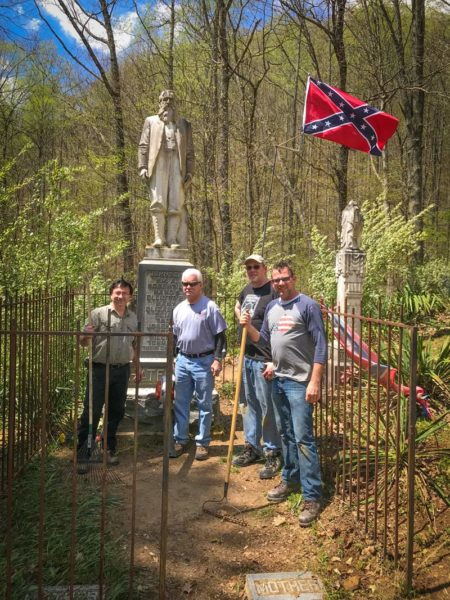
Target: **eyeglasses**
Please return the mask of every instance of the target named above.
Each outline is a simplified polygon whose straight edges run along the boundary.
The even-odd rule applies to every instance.
[[[185,287],[195,287],[201,283],[202,282],[196,281],[194,282],[182,282],[182,286]]]
[[[273,284],[278,284],[282,282],[284,283],[290,280],[291,278],[291,276],[284,276],[286,277],[282,277],[276,278],[271,280]]]
[[[252,270],[259,270],[261,265],[259,264],[255,264],[257,265],[250,265],[246,266],[246,269],[247,271]]]

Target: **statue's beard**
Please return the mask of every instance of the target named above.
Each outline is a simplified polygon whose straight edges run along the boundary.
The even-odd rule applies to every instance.
[[[164,123],[171,122],[175,122],[175,110],[172,108],[164,108],[159,111],[159,117]]]

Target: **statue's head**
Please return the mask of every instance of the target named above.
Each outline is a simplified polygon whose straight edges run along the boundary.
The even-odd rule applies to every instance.
[[[173,90],[165,90],[160,93],[159,99],[159,109],[158,114],[161,120],[165,122],[171,122],[175,121],[175,94]]]

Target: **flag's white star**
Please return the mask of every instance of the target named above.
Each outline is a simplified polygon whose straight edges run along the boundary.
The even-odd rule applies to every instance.
[[[325,124],[325,126],[329,127],[331,124],[331,122],[330,121],[326,121]]]
[[[342,115],[340,115],[339,118],[341,121],[344,121],[344,116]]]
[[[344,107],[344,102],[340,102],[339,105],[339,107],[342,107],[340,108]]]
[[[369,111],[370,110],[366,107],[365,109],[364,107],[364,113],[366,113],[366,115]]]
[[[365,130],[366,129],[366,125],[363,124],[361,127],[361,130]]]
[[[333,96],[333,92],[331,91],[329,91],[328,94],[329,97],[332,97]]]
[[[375,137],[373,134],[371,137],[371,140],[374,140],[375,138]]]
[[[313,124],[315,125],[312,125],[312,129],[317,129],[317,125]]]
[[[350,118],[353,119],[355,118],[355,114],[353,113],[351,113]]]

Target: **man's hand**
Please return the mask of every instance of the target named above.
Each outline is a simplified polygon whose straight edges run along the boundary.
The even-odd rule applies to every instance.
[[[320,381],[318,382],[311,380],[308,385],[306,390],[306,394],[305,398],[307,402],[313,404],[317,403],[320,398]]]
[[[139,171],[139,177],[143,178],[144,179],[148,179],[148,170],[145,168],[141,168]]]
[[[241,313],[239,320],[240,324],[244,327],[247,327],[251,322],[251,317],[250,312],[246,311],[247,312]]]
[[[221,362],[219,360],[215,359],[214,360],[211,366],[211,371],[214,377],[216,377],[221,372],[222,368]]]
[[[324,368],[323,364],[314,362],[311,377],[311,378],[306,390],[306,394],[305,398],[307,402],[313,404],[317,403],[320,398],[321,388],[321,382]]]
[[[81,346],[86,347],[88,346],[90,340],[92,340],[92,335],[91,335],[95,330],[94,326],[91,324],[89,324],[84,327],[83,331],[83,335],[81,335],[79,339],[80,343]]]
[[[273,364],[272,362],[269,362],[265,363],[265,368],[262,373],[263,377],[268,381],[272,380],[274,371]]]

